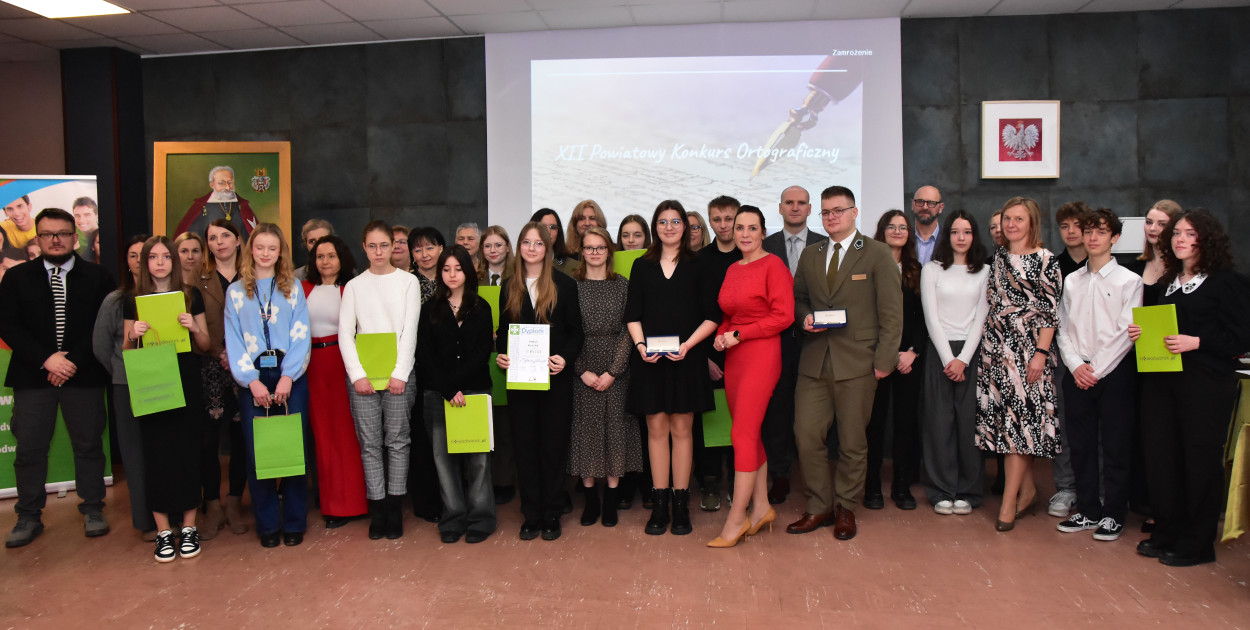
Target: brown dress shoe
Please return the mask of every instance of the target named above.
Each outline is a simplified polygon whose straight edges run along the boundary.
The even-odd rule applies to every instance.
[[[834,526],[834,538],[841,540],[849,540],[855,537],[857,533],[857,529],[853,512],[849,509],[839,506],[835,509],[836,517],[836,522]]]
[[[799,520],[787,526],[786,531],[792,534],[802,534],[811,532],[819,528],[833,524],[834,518],[834,512],[830,512],[822,515],[813,515],[805,512]]]

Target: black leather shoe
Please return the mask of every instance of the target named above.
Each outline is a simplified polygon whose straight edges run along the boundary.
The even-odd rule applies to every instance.
[[[475,544],[483,542],[489,537],[489,533],[480,532],[469,530],[465,536],[465,542],[471,544]]]
[[[442,543],[446,544],[450,544],[458,542],[461,536],[458,532],[447,531],[445,532],[440,532],[440,538]]]
[[[559,519],[545,519],[542,524],[541,537],[547,541],[553,541],[560,538],[562,532]]]
[[[879,490],[873,491],[868,489],[865,493],[861,503],[866,509],[879,510],[884,508],[884,496]]]
[[[892,492],[891,497],[893,501],[900,510],[915,510],[917,507],[917,502],[908,490],[897,490]]]
[[[270,534],[262,534],[259,536],[262,547],[269,548],[277,547],[280,543],[282,537],[281,532],[275,532]]]
[[[1172,550],[1164,550],[1159,557],[1159,562],[1167,566],[1180,567],[1187,567],[1214,562],[1216,558],[1213,549],[1203,553],[1184,553]]]
[[[778,505],[783,504],[786,500],[790,491],[790,482],[788,477],[779,476],[774,478],[772,486],[768,492],[768,500],[771,505]]]
[[[1150,558],[1158,558],[1170,547],[1153,539],[1149,538],[1139,542],[1136,548],[1138,554]]]
[[[326,516],[324,518],[326,529],[333,529],[341,527],[353,520],[351,517],[340,517]]]
[[[540,522],[527,520],[522,523],[519,535],[520,539],[525,541],[532,540],[538,537],[540,532]]]
[[[283,544],[286,546],[298,546],[303,542],[304,536],[304,532],[289,532],[282,535]]]

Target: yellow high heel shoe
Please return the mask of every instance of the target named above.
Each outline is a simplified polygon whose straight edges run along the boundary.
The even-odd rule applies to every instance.
[[[712,541],[708,542],[707,546],[711,548],[729,548],[733,547],[746,537],[751,527],[749,520],[743,524],[742,529],[737,536],[730,540],[725,540],[719,536]]]
[[[766,525],[767,525],[770,532],[772,531],[772,523],[776,520],[777,515],[774,509],[771,506],[768,511],[762,519],[750,527],[746,534],[748,537],[755,535]]]

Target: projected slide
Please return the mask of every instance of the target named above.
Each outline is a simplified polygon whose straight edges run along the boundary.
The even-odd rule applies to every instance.
[[[796,184],[811,192],[814,210],[808,226],[820,231],[818,193],[830,185],[845,185],[857,193],[862,225],[902,202],[901,86],[897,19],[860,21],[705,25],[490,35],[487,39],[489,210],[491,222],[515,229],[538,207],[552,207],[566,219],[577,202],[592,198],[602,206],[611,229],[628,213],[649,217],[660,200],[674,198],[691,210],[704,210],[709,200],[727,194],[764,209],[774,231],[781,226],[775,213],[782,189]]]
[[[649,214],[662,194],[682,201],[692,209],[727,191],[744,198],[769,197],[794,182],[833,181],[861,191],[862,151],[862,67],[857,56],[760,56],[732,57],[541,60],[531,62],[532,205],[571,208],[591,191],[613,221],[631,213]]]

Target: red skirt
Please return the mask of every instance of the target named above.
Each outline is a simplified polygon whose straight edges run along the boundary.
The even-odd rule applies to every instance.
[[[312,349],[307,375],[310,392],[310,423],[314,438],[321,512],[323,516],[346,517],[367,514],[366,490],[360,449],[349,405],[346,384],[347,377],[336,336],[312,339],[313,345],[336,342],[332,345]]]

